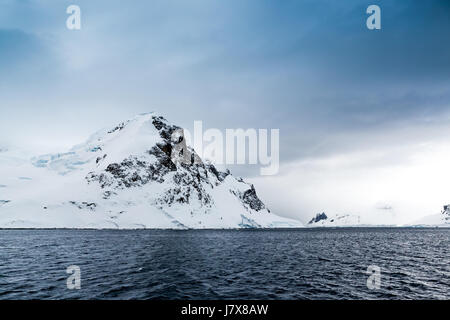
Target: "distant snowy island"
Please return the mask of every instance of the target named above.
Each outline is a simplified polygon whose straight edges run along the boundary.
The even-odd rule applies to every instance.
[[[450,205],[445,205],[442,210],[441,213],[428,216],[425,217],[416,221],[409,225],[407,226],[418,227],[446,227],[450,228]]]
[[[21,160],[2,148],[0,152],[0,228],[110,228],[125,229],[148,228],[174,229],[235,228],[281,228],[304,227],[300,222],[275,215],[266,206],[257,195],[255,188],[242,179],[234,177],[229,171],[221,172],[212,164],[202,161],[191,147],[186,147],[183,134],[173,141],[173,133],[181,128],[168,123],[164,118],[151,112],[121,123],[113,128],[96,133],[86,142],[72,148],[69,152],[45,155],[33,158],[31,162]],[[174,160],[173,153],[180,142],[196,161],[188,164]]]
[[[401,225],[376,225],[364,222],[364,220],[360,215],[346,214],[340,214],[328,215],[324,212],[316,214],[307,224],[306,226],[311,228],[318,227],[439,227],[450,228],[450,205],[445,205],[441,213],[427,216],[419,220],[412,223]]]
[[[362,218],[358,215],[350,214],[340,214],[328,215],[324,212],[317,214],[308,222],[307,227],[394,227],[397,225],[375,225],[367,223],[364,223]]]

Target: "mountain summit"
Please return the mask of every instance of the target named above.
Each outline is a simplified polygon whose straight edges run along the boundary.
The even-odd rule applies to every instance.
[[[161,228],[185,229],[190,228],[256,228],[301,227],[299,222],[273,215],[257,195],[254,186],[232,176],[229,171],[223,172],[217,170],[213,164],[202,161],[192,148],[186,145],[182,129],[167,122],[163,117],[150,113],[141,115],[119,124],[113,128],[96,133],[84,143],[76,146],[66,153],[50,154],[32,158],[31,163],[12,170],[10,177],[0,177],[0,227],[7,228]]]

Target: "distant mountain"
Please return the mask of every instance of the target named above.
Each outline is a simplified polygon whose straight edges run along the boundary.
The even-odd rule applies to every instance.
[[[346,214],[342,214],[328,215],[323,212],[317,214],[308,222],[307,227],[450,227],[450,205],[445,205],[441,213],[427,216],[409,224],[400,225],[384,224],[374,224],[368,223],[358,215]]]
[[[221,172],[212,164],[202,161],[192,148],[186,146],[182,129],[167,122],[163,117],[151,113],[141,115],[119,124],[113,128],[96,133],[86,142],[76,146],[68,152],[39,156],[13,170],[0,162],[0,228],[172,228],[176,229],[195,228],[259,228],[302,227],[297,221],[277,216],[270,211],[257,195],[254,186],[234,177],[229,171]]]
[[[327,216],[324,212],[319,213],[315,216],[308,222],[307,227],[336,227],[357,226],[361,226],[361,219],[359,215],[343,214],[339,214]]]
[[[427,216],[416,221],[411,224],[407,225],[409,226],[422,227],[450,227],[450,205],[445,205],[442,210],[441,213]]]

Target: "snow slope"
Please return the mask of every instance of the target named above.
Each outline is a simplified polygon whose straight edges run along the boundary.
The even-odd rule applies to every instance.
[[[343,227],[358,226],[362,226],[361,219],[360,215],[342,214],[338,214],[331,216],[329,216],[323,212],[316,215],[308,222],[307,227]]]
[[[316,215],[305,225],[310,228],[319,227],[450,227],[450,205],[445,205],[442,213],[428,216],[409,224],[400,225],[380,224],[375,224],[367,222],[364,218],[358,215],[348,214],[342,214],[328,215],[323,212]]]
[[[395,227],[398,225],[386,224],[374,224],[368,221],[367,217],[361,217],[360,215],[352,214],[340,214],[328,215],[323,212],[318,214],[311,219],[306,226],[311,228],[318,227]]]
[[[230,172],[220,172],[211,164],[203,162],[191,148],[186,146],[182,129],[169,123],[162,117],[151,113],[140,115],[109,130],[100,131],[89,138],[87,142],[73,147],[69,152],[39,156],[27,161],[20,161],[0,156],[0,228],[172,228],[176,229],[195,228],[257,228],[302,227],[299,222],[278,216],[270,212],[258,197],[253,186],[232,176]]]
[[[406,226],[423,227],[450,227],[450,205],[445,205],[442,210],[441,213],[427,216],[418,220],[411,224]]]

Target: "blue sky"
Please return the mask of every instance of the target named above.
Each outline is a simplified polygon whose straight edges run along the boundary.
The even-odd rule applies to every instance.
[[[280,128],[282,170],[281,179],[303,172],[295,164],[357,153],[367,160],[364,168],[384,167],[407,161],[417,146],[428,144],[435,146],[445,144],[450,120],[450,3],[446,1],[328,1],[220,0],[76,1],[0,0],[0,143],[44,152],[60,150],[80,142],[97,129],[129,118],[138,113],[154,110],[164,115],[172,122],[190,128],[194,120],[203,120],[206,127],[227,128]],[[82,30],[72,32],[66,28],[66,8],[71,4],[80,5],[82,13]],[[366,8],[371,4],[380,5],[382,12],[382,30],[371,31],[366,28]],[[282,203],[269,199],[272,205],[286,212],[301,205],[290,202],[295,193]],[[394,157],[366,158],[372,151],[386,152],[390,148],[403,151]],[[255,178],[268,198],[275,183]],[[325,183],[329,176],[317,178],[302,176],[306,182]],[[322,209],[320,205],[310,205],[302,208],[306,213]],[[330,204],[323,206],[332,210],[352,210]],[[240,174],[252,176],[253,170],[243,170]],[[442,200],[429,197],[428,205]],[[351,181],[350,173],[346,173],[347,180]],[[436,203],[434,209],[445,203]]]

